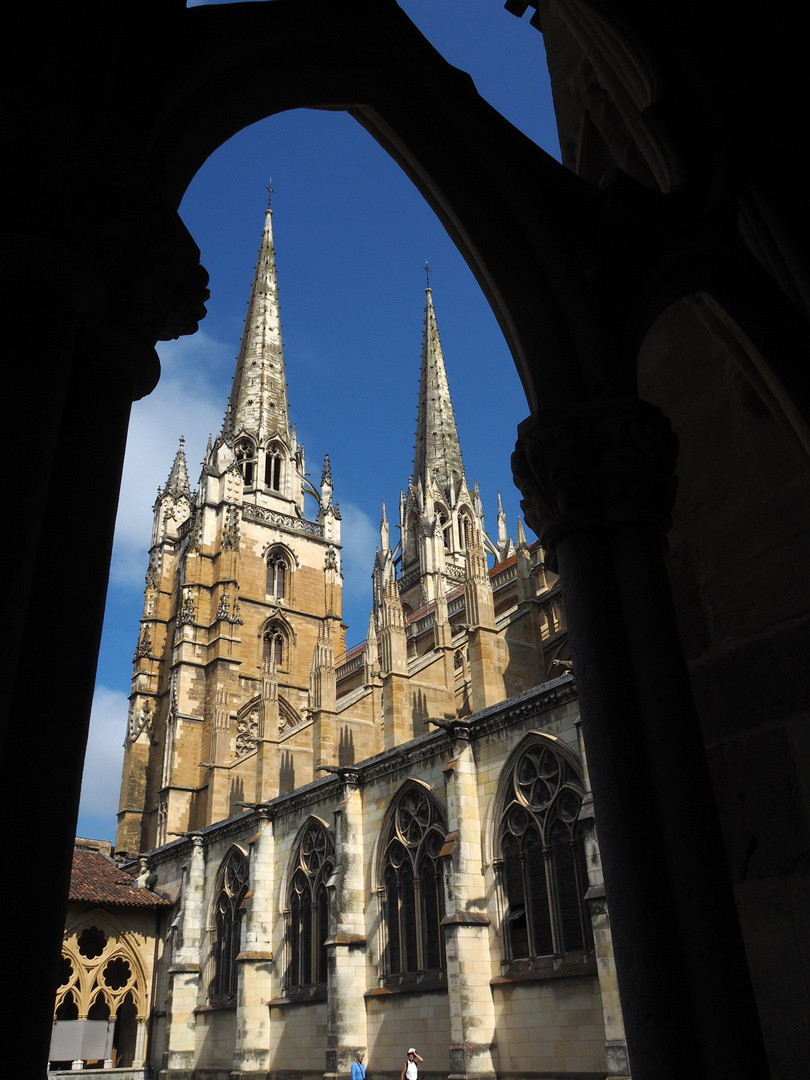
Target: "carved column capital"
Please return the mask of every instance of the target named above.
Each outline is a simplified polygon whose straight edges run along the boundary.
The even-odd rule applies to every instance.
[[[651,524],[666,534],[671,524],[671,513],[676,487],[674,473],[678,443],[667,418],[654,405],[635,399],[612,399],[575,404],[561,409],[546,410],[523,421],[518,428],[518,439],[512,459],[513,477],[524,498],[521,504],[527,521],[539,537],[546,552],[553,556],[556,541],[562,536],[575,529],[603,529],[630,522]]]

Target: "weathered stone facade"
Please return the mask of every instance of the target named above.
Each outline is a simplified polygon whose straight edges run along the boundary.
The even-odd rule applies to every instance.
[[[599,859],[580,744],[577,703],[560,588],[539,545],[528,546],[521,523],[513,544],[499,500],[497,542],[485,535],[481,495],[465,478],[431,291],[427,289],[415,461],[399,510],[401,542],[392,549],[385,505],[373,575],[373,605],[365,642],[347,652],[341,614],[340,519],[327,455],[319,491],[305,479],[304,456],[288,417],[271,221],[269,208],[224,430],[207,450],[198,492],[191,492],[182,443],[156,504],[142,623],[135,660],[117,843],[119,856],[150,850],[161,890],[174,901],[159,967],[151,1058],[165,1078],[265,1075],[299,1080],[347,1074],[357,1047],[366,1046],[369,1070],[395,1077],[408,1043],[418,1042],[427,1074],[459,1077],[602,1076],[627,1073]],[[304,516],[305,493],[318,504],[313,521]]]

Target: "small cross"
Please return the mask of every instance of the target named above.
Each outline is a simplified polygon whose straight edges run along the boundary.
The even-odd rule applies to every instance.
[[[429,265],[427,261],[425,261],[424,267],[426,275],[426,288],[430,290],[430,269]]]
[[[272,194],[276,193],[274,188],[273,190],[271,178],[269,178],[268,183],[266,187],[268,194],[268,209],[270,209],[271,200]]]

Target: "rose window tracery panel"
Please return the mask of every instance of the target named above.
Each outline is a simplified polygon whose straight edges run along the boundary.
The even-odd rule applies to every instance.
[[[238,848],[234,847],[225,858],[218,874],[213,910],[213,945],[211,957],[213,972],[209,985],[209,996],[215,1000],[230,999],[236,995],[238,983],[237,957],[241,947],[241,933],[248,891],[249,869],[247,856]]]
[[[285,982],[286,988],[312,986],[325,983],[327,975],[327,962],[326,941],[329,935],[327,884],[334,870],[334,847],[331,835],[321,822],[313,822],[307,826],[293,855],[287,901],[287,968]]]
[[[258,738],[260,709],[259,704],[253,704],[250,708],[241,712],[237,717],[236,739],[235,746],[235,756],[239,758],[243,757],[255,750]]]
[[[572,760],[550,740],[538,737],[505,769],[506,783],[502,792],[496,845],[498,881],[506,909],[502,927],[504,957],[506,961],[553,956],[591,948],[591,932],[584,899],[588,887],[583,837],[578,818],[584,793],[581,775]]]
[[[384,965],[386,974],[443,969],[445,965],[444,944],[441,923],[444,913],[444,894],[439,860],[447,829],[438,806],[427,790],[413,785],[406,788],[399,796],[391,814],[383,852],[382,880],[383,884],[383,909],[387,933]]]

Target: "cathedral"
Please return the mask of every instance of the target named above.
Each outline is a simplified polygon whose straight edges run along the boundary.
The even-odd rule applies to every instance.
[[[327,454],[318,488],[309,481],[288,407],[272,223],[268,209],[223,431],[207,448],[197,491],[192,490],[182,442],[156,504],[141,626],[134,662],[116,849],[170,905],[159,912],[150,1037],[134,1040],[141,1056],[120,1064],[150,1065],[165,1079],[345,1076],[359,1047],[374,1075],[397,1076],[408,1044],[417,1045],[425,1074],[464,1077],[602,1077],[628,1075],[608,920],[560,586],[538,543],[528,544],[521,523],[513,543],[499,502],[497,538],[484,532],[482,496],[465,475],[431,289],[426,292],[414,466],[399,500],[397,544],[383,503],[366,640],[347,650],[342,613],[341,520]]]

